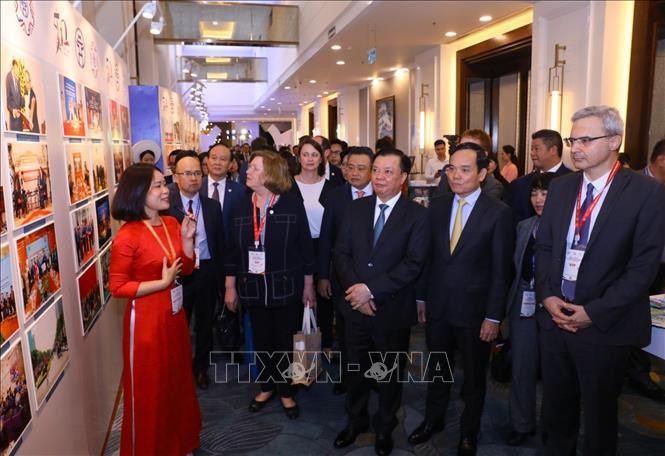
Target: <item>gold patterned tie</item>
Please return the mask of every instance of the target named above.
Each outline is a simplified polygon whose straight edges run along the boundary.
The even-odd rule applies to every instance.
[[[463,207],[468,203],[462,198],[460,198],[458,204],[451,237],[450,242],[450,251],[452,255],[458,243],[461,236],[462,230],[462,213]]]

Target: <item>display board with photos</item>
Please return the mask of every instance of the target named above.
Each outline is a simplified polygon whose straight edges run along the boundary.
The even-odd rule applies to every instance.
[[[50,395],[58,393],[57,385],[67,370],[69,360],[86,340],[77,332],[65,327],[64,321],[82,321],[83,333],[88,333],[103,311],[103,303],[109,299],[108,268],[113,230],[110,215],[114,177],[113,144],[118,146],[121,159],[120,175],[129,164],[123,161],[129,147],[130,129],[128,88],[129,73],[125,62],[90,24],[66,1],[45,2],[27,1],[1,2],[0,61],[2,100],[0,140],[0,353],[2,369],[0,382],[0,456],[21,451],[16,449],[31,420],[40,420],[37,408],[47,407]],[[116,104],[116,132],[111,129],[111,100]],[[56,413],[66,419],[72,412],[60,409]],[[108,318],[121,318],[115,313]]]

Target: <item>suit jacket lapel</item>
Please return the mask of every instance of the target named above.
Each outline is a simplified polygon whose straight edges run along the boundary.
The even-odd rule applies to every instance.
[[[171,207],[176,210],[170,211],[173,216],[180,222],[182,222],[184,215],[184,210],[181,199],[179,189],[178,191],[177,187],[170,192],[170,203]]]
[[[385,239],[391,239],[390,232],[395,229],[394,227],[398,226],[405,210],[406,201],[404,201],[405,196],[400,196],[392,210],[377,241],[376,245],[372,251],[376,251],[378,247],[388,241]],[[373,240],[373,236],[374,228],[372,225],[372,242]],[[373,222],[373,216],[372,219]]]
[[[463,247],[465,243],[476,231],[473,227],[478,223],[480,223],[482,215],[485,212],[486,198],[490,198],[485,194],[481,193],[476,202],[463,229],[459,240],[454,252],[453,252],[452,256],[456,255]],[[449,212],[449,219],[451,217],[450,210]],[[450,222],[450,219],[447,221]]]
[[[440,234],[443,240],[442,244],[444,248],[444,256],[449,257],[451,256],[450,251],[450,224],[452,205],[454,198],[454,194],[444,206],[443,211],[443,222],[440,228]]]
[[[633,171],[628,171],[621,169],[614,178],[607,192],[607,194],[600,209],[592,230],[589,237],[589,241],[587,244],[587,249],[591,245],[598,236],[598,232],[602,229],[603,225],[607,222],[609,215],[613,208],[615,202],[623,190],[627,183],[627,173]]]

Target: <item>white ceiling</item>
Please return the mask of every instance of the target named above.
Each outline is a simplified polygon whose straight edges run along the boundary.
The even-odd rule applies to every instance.
[[[369,83],[368,78],[387,74],[392,68],[412,65],[415,57],[432,47],[451,42],[495,22],[523,11],[531,6],[532,1],[373,1],[342,30],[338,30],[330,40],[323,39],[315,40],[316,49],[298,49],[301,56],[306,51],[311,57],[302,63],[303,58],[280,56],[280,62],[273,62],[270,67],[282,70],[277,76],[274,72],[269,76],[270,82],[261,84],[240,107],[236,101],[232,106],[225,103],[220,91],[231,86],[227,83],[210,83],[203,97],[212,121],[242,117],[268,117],[292,116],[302,102],[311,101],[324,91],[333,92],[345,87]],[[367,64],[367,51],[375,46],[377,53],[376,63],[372,65]],[[478,20],[481,15],[493,16],[492,22],[483,23]],[[328,25],[322,24],[322,34],[335,24],[334,17]],[[443,35],[449,31],[457,31],[457,36],[449,39]],[[340,44],[343,48],[337,52],[330,49],[333,44]],[[336,60],[344,60],[346,65],[336,65]],[[283,89],[286,84],[294,88],[290,90]],[[216,52],[208,47],[206,54]],[[317,80],[315,84],[308,83],[310,79]]]

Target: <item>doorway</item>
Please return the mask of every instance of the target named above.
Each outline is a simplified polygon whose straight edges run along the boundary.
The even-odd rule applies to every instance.
[[[526,158],[526,147],[531,59],[531,24],[459,51],[457,55],[457,67],[458,71],[457,84],[458,90],[457,123],[460,133],[468,129],[480,129],[486,131],[492,139],[492,152],[496,152],[504,145],[509,144],[515,147],[518,157],[518,166],[520,174],[524,173]]]

